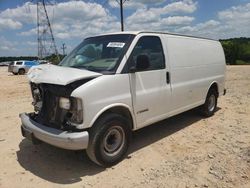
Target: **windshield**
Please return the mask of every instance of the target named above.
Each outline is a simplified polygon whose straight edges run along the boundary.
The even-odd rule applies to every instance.
[[[59,65],[61,66],[78,68],[98,72],[105,74],[115,73],[116,70],[119,65],[122,58],[129,46],[131,42],[135,35],[125,34],[119,34],[115,35],[109,35],[87,38],[67,56],[65,57]]]

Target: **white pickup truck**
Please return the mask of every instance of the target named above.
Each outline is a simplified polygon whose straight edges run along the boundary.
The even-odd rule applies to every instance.
[[[34,112],[20,114],[22,135],[30,139],[35,143],[42,141],[58,147],[73,150],[79,150],[86,149],[88,155],[92,161],[102,166],[111,166],[122,160],[126,154],[131,138],[131,132],[159,121],[199,106],[201,113],[207,117],[215,113],[217,105],[217,98],[225,93],[224,85],[225,77],[225,59],[222,47],[218,41],[207,39],[166,33],[148,32],[121,32],[87,38],[67,56],[63,60],[58,66],[49,64],[41,65],[31,68],[28,74],[33,98]]]

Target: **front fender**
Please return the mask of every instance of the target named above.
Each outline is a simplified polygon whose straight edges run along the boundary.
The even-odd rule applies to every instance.
[[[137,126],[136,125],[135,117],[133,111],[128,105],[121,103],[114,103],[116,104],[112,104],[107,106],[103,108],[97,113],[96,114],[94,117],[91,121],[89,125],[91,127],[92,127],[98,118],[107,111],[112,108],[116,107],[120,107],[125,108],[129,111],[132,118],[133,124],[133,129],[136,129]]]

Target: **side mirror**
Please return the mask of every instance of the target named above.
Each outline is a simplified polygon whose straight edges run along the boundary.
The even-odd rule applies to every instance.
[[[149,57],[146,55],[138,55],[136,61],[136,70],[138,71],[142,71],[148,69],[150,64],[149,61]]]

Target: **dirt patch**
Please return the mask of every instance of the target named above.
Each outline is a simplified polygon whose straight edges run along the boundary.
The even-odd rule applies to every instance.
[[[17,76],[7,73],[7,68],[0,67],[1,90],[0,95],[0,155],[1,159],[0,166],[0,187],[6,188],[17,187],[120,187],[234,187],[250,187],[250,66],[229,66],[227,70],[227,79],[226,83],[227,95],[220,98],[216,114],[212,118],[204,119],[194,111],[190,111],[145,128],[134,133],[133,140],[128,157],[116,166],[106,169],[98,167],[89,160],[84,152],[74,152],[56,148],[45,144],[34,146],[20,135],[20,121],[18,117],[18,113],[32,111],[30,90],[26,76]]]

